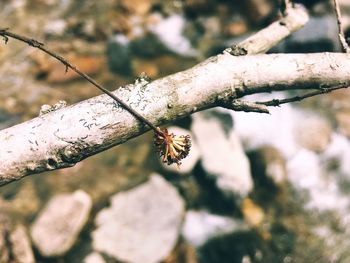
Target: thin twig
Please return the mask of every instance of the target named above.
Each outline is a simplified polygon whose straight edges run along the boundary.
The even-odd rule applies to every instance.
[[[68,62],[66,59],[44,47],[44,44],[34,39],[28,38],[24,36],[19,35],[15,33],[11,32],[7,29],[0,29],[0,34],[4,39],[6,45],[8,41],[8,38],[12,38],[27,43],[27,44],[44,52],[50,56],[56,59],[66,66],[66,72],[70,68],[82,77],[88,81],[100,90],[109,96],[117,102],[121,106],[140,121],[146,124],[155,131],[158,135],[163,135],[160,129],[154,125],[140,114],[133,109],[129,106],[123,101],[107,89],[103,87],[90,77],[86,74],[81,71],[75,66]]]
[[[288,0],[281,0],[280,3],[281,1],[280,5],[280,9],[283,16],[287,16],[288,14],[288,10],[292,7],[292,3]]]
[[[346,53],[350,53],[350,49],[348,44],[346,41],[345,35],[342,28],[341,15],[340,9],[339,5],[338,0],[333,0],[336,14],[338,27],[338,36],[341,43],[343,49]]]
[[[327,88],[322,88],[322,89],[307,93],[303,95],[300,95],[289,98],[283,99],[274,99],[267,101],[259,102],[255,102],[255,104],[263,105],[268,106],[274,106],[276,107],[286,103],[297,102],[307,98],[323,94],[327,93],[340,89],[346,88],[349,86],[347,85],[340,85],[336,86]]]

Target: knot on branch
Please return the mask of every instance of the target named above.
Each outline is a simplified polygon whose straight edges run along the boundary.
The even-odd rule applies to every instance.
[[[250,112],[263,113],[269,114],[270,113],[266,106],[264,105],[248,101],[239,100],[235,99],[225,99],[220,102],[219,103],[220,106],[231,110],[238,111]]]

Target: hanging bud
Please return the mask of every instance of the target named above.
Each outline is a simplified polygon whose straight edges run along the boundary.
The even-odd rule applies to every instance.
[[[158,127],[158,132],[155,133],[154,138],[154,143],[157,149],[157,151],[163,162],[169,165],[176,163],[179,167],[181,164],[181,160],[185,158],[189,153],[191,146],[191,141],[189,135],[182,135],[178,136],[172,133],[169,134],[167,129],[162,130]]]

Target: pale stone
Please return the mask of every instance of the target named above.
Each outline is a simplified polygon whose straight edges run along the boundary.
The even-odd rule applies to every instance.
[[[93,252],[91,253],[85,257],[84,262],[85,263],[104,263],[106,262],[102,256],[98,253],[97,252]]]
[[[303,147],[316,152],[320,152],[324,151],[330,142],[330,140],[332,129],[329,122],[325,118],[312,114],[307,113],[309,112],[302,112],[303,116],[300,116],[298,124],[296,122],[295,137],[297,138],[297,142]]]
[[[225,193],[238,195],[239,197],[246,197],[253,187],[253,181],[251,175],[250,167],[248,159],[243,149],[237,134],[231,131],[226,135],[224,129],[220,123],[220,121],[209,113],[204,113],[200,112],[193,115],[192,130],[199,147],[202,158],[202,163],[203,167],[208,174],[215,177],[217,186]]]
[[[186,241],[195,246],[198,247],[204,244],[205,242],[214,237],[220,235],[233,232],[237,230],[242,230],[243,222],[240,220],[234,219],[229,217],[212,214],[206,211],[199,211],[189,210],[186,214],[184,224],[182,230],[182,234]]]
[[[167,257],[175,246],[178,238],[185,208],[184,202],[174,187],[164,180],[161,176],[155,174],[150,177],[149,181],[135,188],[128,191],[119,193],[112,197],[111,202],[111,207],[104,209],[97,215],[96,220],[97,229],[92,233],[92,245],[94,249],[99,252],[104,253],[120,261],[127,262],[137,262],[149,263],[162,261]]]
[[[46,257],[51,257],[64,255],[73,246],[77,239],[80,232],[87,222],[92,206],[92,202],[90,196],[86,193],[80,190],[70,194],[61,194],[53,197],[48,203],[34,223],[31,229],[31,235],[34,244],[42,255]]]
[[[15,262],[20,263],[33,263],[36,261],[35,260],[31,245],[30,240],[26,231],[25,227],[21,225],[17,225],[13,231],[12,230],[9,236],[9,240],[11,244],[11,253],[13,257]]]

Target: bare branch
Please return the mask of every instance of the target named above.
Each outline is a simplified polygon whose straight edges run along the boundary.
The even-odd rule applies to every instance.
[[[275,99],[267,101],[261,102],[255,102],[255,104],[269,106],[280,106],[280,105],[288,103],[301,101],[307,98],[312,97],[323,94],[332,92],[333,91],[340,89],[348,88],[348,85],[338,85],[338,86],[326,88],[322,88],[319,90],[318,90],[301,95],[300,95],[285,99]]]
[[[350,49],[348,44],[346,41],[345,35],[342,28],[341,15],[341,13],[339,5],[338,0],[332,0],[334,1],[334,5],[337,19],[338,29],[338,33],[339,39],[343,49],[346,53],[350,53]]]
[[[239,50],[245,50],[245,53],[238,53],[238,55],[243,55],[248,54],[248,55],[255,54],[264,53],[270,49],[277,44],[287,36],[303,27],[308,20],[309,16],[303,6],[299,5],[295,5],[295,8],[289,8],[286,16],[275,22],[238,44]],[[233,55],[237,55],[235,52],[237,49],[237,45],[233,45],[232,47],[226,49],[225,51]]]
[[[92,84],[97,88],[112,98],[126,110],[130,113],[140,121],[144,123],[154,130],[155,134],[156,133],[162,134],[158,128],[156,127],[149,121],[140,114],[134,110],[122,100],[116,96],[108,90],[99,84],[93,79],[89,76],[81,71],[75,66],[73,65],[61,56],[43,46],[44,44],[34,39],[28,38],[24,36],[8,31],[8,29],[0,29],[0,34],[5,40],[6,45],[8,41],[8,38],[12,38],[23,42],[29,45],[42,51],[52,57],[56,59],[66,66],[66,73],[69,67],[71,69]]]
[[[293,85],[298,85],[302,88],[309,88],[317,83],[329,82],[333,84],[348,81],[349,72],[345,70],[350,64],[344,55],[315,54],[311,58],[306,55],[288,55],[252,56],[236,57],[226,53],[213,57],[190,69],[155,81],[146,85],[141,85],[137,83],[120,88],[113,93],[124,100],[154,124],[159,125],[207,108],[218,106],[224,101],[232,100],[253,93],[293,88]],[[0,185],[5,184],[31,174],[72,166],[76,163],[88,157],[111,147],[122,143],[146,131],[147,127],[143,126],[127,112],[117,104],[109,99],[105,94],[46,114],[4,130],[0,130]],[[278,22],[240,44],[251,54],[262,52],[270,48],[281,39],[302,26],[307,20],[307,13],[299,7],[292,10],[291,15],[282,22]],[[33,41],[33,46],[42,47],[41,43]],[[280,73],[282,64],[289,69]],[[319,62],[323,66],[319,69],[315,67]],[[314,65],[309,66],[309,61],[315,61]],[[257,76],[266,76],[262,80]]]
[[[129,85],[113,92],[120,97],[127,98],[126,102],[142,113],[149,120],[158,125],[186,116],[194,112],[217,106],[224,101],[237,99],[246,95],[263,92],[269,92],[293,89],[312,89],[316,86],[350,85],[350,62],[349,55],[337,53],[293,54],[279,54],[244,56],[233,56],[226,53],[211,58],[192,68],[152,82],[145,86],[137,85]],[[146,131],[145,126],[141,127],[139,122],[105,95],[101,95],[79,103],[41,116],[18,125],[0,131],[0,184],[4,184],[30,174],[71,166],[83,159],[141,134]]]

